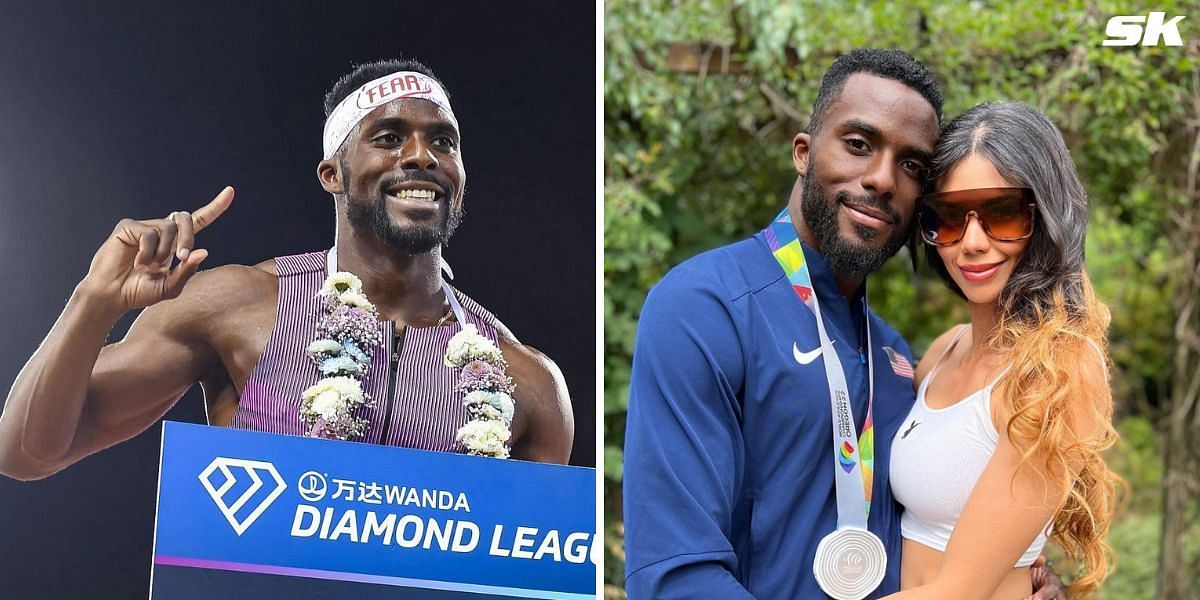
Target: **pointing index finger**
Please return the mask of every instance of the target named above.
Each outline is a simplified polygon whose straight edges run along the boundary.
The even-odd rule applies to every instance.
[[[192,214],[195,232],[201,231],[212,223],[228,209],[234,196],[234,190],[231,186],[227,186],[220,192],[206,205],[196,210]]]

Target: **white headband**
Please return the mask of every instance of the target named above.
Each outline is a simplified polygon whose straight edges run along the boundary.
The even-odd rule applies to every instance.
[[[401,98],[413,98],[427,100],[442,108],[454,118],[447,95],[437,81],[421,73],[410,71],[401,71],[381,77],[363,85],[340,102],[326,120],[323,135],[323,158],[327,160],[334,155],[352,129],[370,112],[376,107]]]

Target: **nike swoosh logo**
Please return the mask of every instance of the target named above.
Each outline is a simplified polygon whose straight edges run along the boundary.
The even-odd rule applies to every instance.
[[[801,365],[807,365],[814,361],[822,353],[822,347],[819,346],[811,351],[805,352],[801,352],[798,348],[797,344],[794,341],[793,346],[793,354],[795,361]]]

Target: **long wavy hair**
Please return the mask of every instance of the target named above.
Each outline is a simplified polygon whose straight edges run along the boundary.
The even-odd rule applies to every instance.
[[[1102,399],[1090,396],[1088,361],[1101,360],[1106,372],[1108,364],[1106,334],[1111,316],[1106,306],[1096,298],[1084,268],[1084,251],[1089,201],[1059,130],[1043,113],[1023,103],[1007,102],[976,105],[946,125],[936,149],[930,179],[936,181],[971,154],[987,159],[1008,182],[1034,190],[1037,206],[1036,224],[1023,256],[997,300],[997,323],[985,343],[1012,366],[995,386],[1006,405],[1008,437],[1021,453],[1023,467],[1036,460],[1050,486],[1066,496],[1054,514],[1052,539],[1084,567],[1068,588],[1070,597],[1090,595],[1108,575],[1113,555],[1105,540],[1115,509],[1116,486],[1122,481],[1108,467],[1100,453],[1114,444],[1117,436],[1112,426],[1112,397],[1107,391]],[[926,248],[927,262],[958,295],[966,297],[950,277],[937,251]],[[1074,427],[1072,416],[1086,415],[1100,427]]]

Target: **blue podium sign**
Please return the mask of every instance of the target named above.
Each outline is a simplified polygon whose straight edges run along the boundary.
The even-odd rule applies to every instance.
[[[258,594],[256,600],[271,598],[539,598],[572,600],[595,597],[595,578],[600,542],[595,532],[595,470],[503,460],[168,422],[164,423],[151,593],[155,599],[232,597],[236,594]]]

